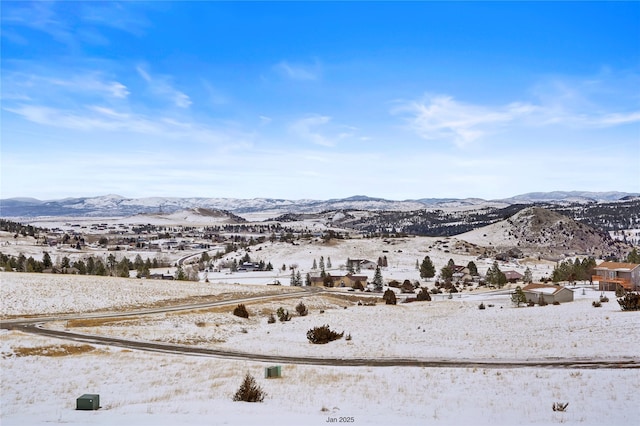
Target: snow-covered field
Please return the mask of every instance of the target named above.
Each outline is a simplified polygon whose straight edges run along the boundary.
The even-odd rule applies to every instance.
[[[512,368],[332,367],[283,364],[283,379],[263,379],[265,363],[152,353],[69,342],[11,331],[0,332],[1,370],[1,425],[35,425],[57,423],[84,425],[172,425],[176,424],[285,425],[340,423],[375,425],[481,425],[548,424],[635,425],[640,412],[637,403],[638,369],[595,369]],[[576,301],[556,306],[514,308],[505,296],[467,293],[458,298],[392,306],[361,306],[333,297],[314,295],[303,299],[311,311],[307,317],[299,317],[292,311],[298,299],[248,304],[251,316],[247,321],[230,315],[231,308],[218,308],[187,313],[157,314],[129,321],[74,328],[79,331],[272,354],[344,357],[435,357],[451,359],[518,359],[551,357],[638,358],[640,312],[621,312],[612,294],[600,309],[590,305],[601,293],[588,289],[576,291]],[[107,309],[115,310],[192,297],[270,291],[275,287],[238,284],[155,282],[139,280],[1,273],[2,316],[21,314],[79,312]],[[268,394],[263,403],[232,402],[232,396],[247,371],[253,375]],[[324,345],[309,345],[304,334],[310,327],[324,324],[353,335],[350,341],[343,339]],[[100,393],[102,409],[93,412],[75,411],[75,399],[85,393]],[[266,315],[281,306],[289,309],[295,317],[287,323],[266,324]],[[566,412],[552,412],[553,402],[569,402]],[[481,311],[476,307],[481,299],[494,306]],[[65,327],[62,322],[50,327]]]

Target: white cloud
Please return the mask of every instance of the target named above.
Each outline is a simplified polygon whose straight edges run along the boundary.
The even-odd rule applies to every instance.
[[[267,125],[271,123],[272,122],[272,118],[265,116],[261,115],[259,116],[260,124],[261,125]]]
[[[456,101],[453,97],[445,95],[427,96],[424,100],[410,102],[392,110],[392,114],[407,114],[410,127],[424,139],[449,139],[459,146],[463,146],[480,138],[492,131],[498,126],[506,124],[522,116],[534,112],[537,108],[529,104],[515,103],[501,107],[494,108],[486,106],[469,104]]]
[[[294,80],[316,80],[319,75],[319,70],[317,65],[312,66],[308,66],[297,64],[291,64],[286,61],[282,61],[274,66],[275,70],[282,75]]]
[[[164,116],[149,116],[124,112],[98,105],[90,105],[80,109],[74,110],[35,105],[21,105],[13,107],[4,107],[5,111],[11,112],[33,123],[64,129],[87,132],[130,132],[164,139],[193,141],[214,146],[221,150],[231,150],[250,147],[251,135],[230,129],[216,129],[200,123],[182,120]]]
[[[510,130],[558,125],[584,129],[600,127],[609,127],[640,122],[640,111],[636,110],[624,112],[607,112],[592,103],[586,101],[575,89],[560,85],[561,91],[557,97],[545,96],[539,104],[524,102],[514,102],[500,106],[475,104],[461,102],[448,95],[432,95],[416,101],[405,102],[390,110],[392,114],[406,117],[409,127],[422,138],[429,140],[441,140],[450,141],[460,148],[489,135]]]
[[[137,66],[136,69],[139,75],[147,82],[152,93],[156,95],[170,100],[175,106],[187,109],[192,103],[190,97],[184,93],[174,88],[169,82],[169,78],[165,76],[157,77],[153,77],[141,66]]]
[[[319,115],[314,115],[312,116],[306,117],[297,121],[290,126],[290,130],[297,136],[318,145],[331,147],[335,145],[335,142],[326,137],[318,131],[318,127],[324,126],[331,121],[331,117]]]

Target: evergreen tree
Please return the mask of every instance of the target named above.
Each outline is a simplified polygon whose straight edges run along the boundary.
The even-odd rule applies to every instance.
[[[322,256],[320,257],[319,266],[322,271],[326,270],[325,269],[325,266],[324,257]]]
[[[94,274],[100,276],[106,276],[107,274],[107,270],[104,263],[103,263],[101,259],[96,259],[95,264]]]
[[[112,272],[114,271],[117,264],[117,261],[115,256],[112,252],[107,258],[107,266],[110,272]]]
[[[50,256],[48,252],[45,251],[43,255],[42,265],[44,269],[48,269],[52,267],[52,261]]]
[[[302,286],[302,279],[300,271],[297,271],[296,276],[295,275],[296,286]]]
[[[384,302],[389,305],[395,305],[397,301],[396,297],[395,292],[390,289],[387,289],[384,294],[382,299],[386,301]]]
[[[313,260],[312,270],[316,270],[317,269],[317,265],[315,257]]]
[[[429,256],[425,256],[422,263],[420,267],[420,277],[426,279],[433,278],[435,275],[435,268]]]
[[[500,269],[497,262],[493,262],[495,263],[489,268],[487,272],[486,277],[487,282],[500,288],[506,284],[507,280],[505,275]]]
[[[87,269],[84,261],[80,260],[77,261],[73,263],[75,269],[76,268],[77,269],[79,274],[82,275],[86,275],[87,273]]]
[[[523,291],[520,286],[517,286],[514,293],[511,295],[511,299],[513,303],[517,305],[519,308],[521,303],[525,303],[527,302],[526,297]]]
[[[452,280],[454,271],[449,265],[449,264],[440,269],[440,276],[445,282],[450,283]]]
[[[95,260],[92,255],[87,259],[86,268],[86,274],[89,275],[94,275],[96,270],[96,265]]]
[[[640,264],[640,254],[638,254],[638,253],[635,247],[634,247],[627,257],[627,262],[629,263]]]
[[[188,278],[181,266],[180,265],[176,271],[174,276],[175,280],[182,281],[186,281]]]
[[[117,275],[120,277],[129,277],[129,263],[128,259],[125,257],[118,263],[117,268]]]
[[[467,266],[467,267],[469,270],[469,274],[473,276],[477,276],[478,274],[478,272],[476,264],[472,261],[470,261]]]
[[[376,269],[372,283],[373,283],[375,292],[376,291],[382,291],[383,286],[384,282],[379,265]]]
[[[329,269],[332,268],[331,260],[330,257],[327,257],[327,263],[326,267]]]
[[[533,280],[532,276],[532,272],[529,267],[527,267],[524,273],[523,282],[527,284],[530,284]]]

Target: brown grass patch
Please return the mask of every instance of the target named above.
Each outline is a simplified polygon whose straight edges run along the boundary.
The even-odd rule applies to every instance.
[[[139,322],[139,318],[119,317],[104,317],[100,318],[95,318],[73,319],[66,321],[66,327],[70,328],[77,327],[95,327],[109,325],[121,325],[125,324],[130,326],[132,322]]]
[[[12,348],[13,352],[16,357],[35,356],[43,356],[56,357],[76,355],[94,351],[95,347],[88,345],[75,345],[63,344],[61,345],[40,346],[34,347],[18,347]]]

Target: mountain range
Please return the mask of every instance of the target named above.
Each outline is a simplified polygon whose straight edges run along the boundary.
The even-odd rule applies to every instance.
[[[128,198],[117,195],[61,199],[44,201],[32,198],[12,198],[0,200],[0,217],[78,216],[127,216],[146,213],[172,213],[181,210],[199,208],[222,210],[237,214],[262,212],[275,215],[289,213],[314,213],[331,210],[409,211],[424,209],[450,209],[455,210],[486,207],[500,208],[515,204],[553,203],[560,204],[610,202],[640,197],[640,193],[567,191],[529,193],[498,200],[486,200],[478,198],[424,198],[412,200],[392,200],[362,196],[354,196],[340,199],[318,200],[308,199],[292,200],[268,198],[243,199],[239,198],[189,198],[165,197]]]

